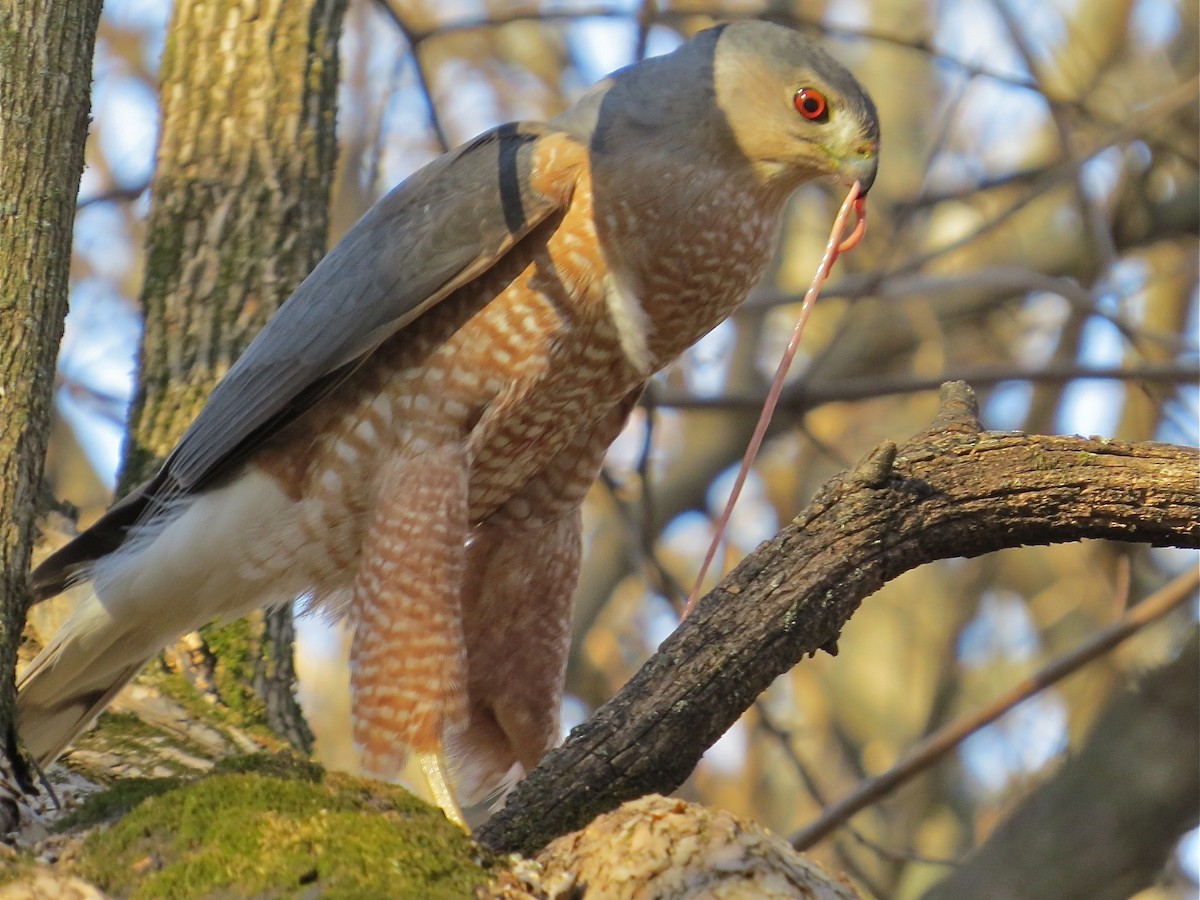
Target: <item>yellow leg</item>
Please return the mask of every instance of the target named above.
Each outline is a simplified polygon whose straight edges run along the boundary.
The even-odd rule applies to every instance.
[[[469,830],[452,788],[443,755],[440,751],[421,751],[416,755],[435,801],[449,819],[467,831]]]

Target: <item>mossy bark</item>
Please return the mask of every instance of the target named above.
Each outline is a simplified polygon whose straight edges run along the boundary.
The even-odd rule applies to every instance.
[[[66,311],[75,202],[82,170],[90,104],[91,64],[101,0],[0,0],[0,661],[0,731],[7,754],[15,759],[15,660],[29,598],[26,579],[32,549],[50,417],[55,361]]]
[[[139,385],[132,410],[120,490],[125,492],[150,475],[200,411],[210,391],[267,320],[319,260],[325,247],[328,200],[336,152],[334,126],[338,77],[337,46],[346,0],[325,0],[264,6],[244,0],[210,3],[187,1],[175,6],[162,64],[162,124],[149,221]],[[240,644],[223,639],[224,652],[243,656],[228,667],[272,675],[256,678],[272,725],[303,748],[312,740],[292,696],[290,611],[270,612],[252,640]],[[211,654],[179,652],[177,660],[207,659]]]
[[[75,868],[79,874],[115,897],[314,896],[331,897],[466,898],[488,880],[493,859],[473,845],[466,833],[401,788],[324,771],[317,766],[283,756],[257,755],[222,762],[210,776],[191,781],[171,778],[129,780],[89,799],[62,827],[73,830],[105,822],[89,833]]]

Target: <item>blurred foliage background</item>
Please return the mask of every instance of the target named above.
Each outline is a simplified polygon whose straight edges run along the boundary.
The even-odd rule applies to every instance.
[[[929,423],[940,381],[963,377],[979,390],[985,427],[1197,444],[1197,249],[1200,220],[1198,125],[1200,14],[1189,0],[830,0],[826,2],[505,2],[481,0],[355,0],[342,42],[340,153],[330,244],[383,192],[438,153],[501,121],[552,116],[603,74],[730,17],[766,16],[818,34],[869,88],[881,113],[884,144],[866,243],[842,259],[809,327],[773,430],[736,513],[721,564],[727,567],[799,512],[820,483],[888,438],[903,439]],[[884,770],[920,736],[981,705],[1021,677],[1070,649],[1185,567],[1197,565],[1194,554],[1091,542],[927,565],[897,580],[867,602],[841,637],[840,656],[809,659],[775,684],[704,760],[682,793],[748,816],[788,835],[865,776]],[[587,560],[578,592],[565,724],[577,723],[624,682],[671,629],[711,533],[840,197],[810,187],[790,207],[776,266],[739,313],[659,378],[613,450],[586,508]],[[97,46],[92,130],[76,228],[72,306],[62,351],[49,473],[55,493],[80,505],[86,523],[109,503],[134,368],[144,227],[156,132],[156,73],[169,8],[153,0],[108,0]],[[1157,626],[973,736],[953,757],[870,809],[816,848],[816,857],[885,896],[910,897],[935,880],[1060,765],[1087,732],[1115,687],[1172,655],[1195,620],[1194,608]],[[326,764],[352,769],[343,635],[309,619],[301,624],[301,693]],[[1151,897],[1195,896],[1199,849],[1193,831]]]

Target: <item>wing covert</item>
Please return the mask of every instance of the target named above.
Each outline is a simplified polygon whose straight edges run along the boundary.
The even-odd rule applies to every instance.
[[[161,477],[167,490],[193,491],[302,412],[342,380],[381,343],[459,287],[493,266],[513,245],[568,201],[569,189],[555,195],[539,192],[534,185],[560,187],[561,180],[534,177],[534,154],[538,141],[562,134],[544,125],[518,124],[498,127],[427,165],[382,198],[344,236],[281,307],[213,391],[208,402],[165,463]]]
[[[555,158],[554,146],[565,140],[578,147],[578,139],[548,125],[520,123],[502,126],[431,162],[385,196],[355,224],[286,301],[214,389],[207,403],[155,476],[123,498],[89,528],[43,561],[30,577],[38,601],[58,593],[86,573],[91,562],[119,548],[136,522],[169,498],[200,489],[302,413],[353,372],[383,340],[396,333],[450,293],[491,267],[530,231],[568,203],[574,183],[574,171],[538,171],[534,158]],[[550,153],[538,154],[542,141],[551,144]]]

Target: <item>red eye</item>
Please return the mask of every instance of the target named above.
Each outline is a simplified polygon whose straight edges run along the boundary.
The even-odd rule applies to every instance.
[[[814,88],[802,88],[794,95],[794,104],[798,112],[805,118],[811,121],[825,120],[827,111],[827,103],[823,94]]]

